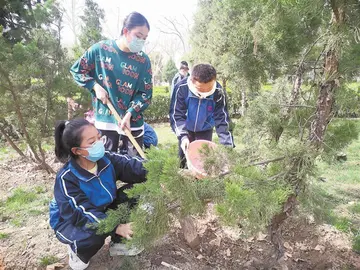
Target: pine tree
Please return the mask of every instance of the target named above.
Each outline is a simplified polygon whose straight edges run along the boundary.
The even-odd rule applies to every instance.
[[[332,162],[335,153],[358,137],[359,132],[352,121],[334,121],[335,108],[344,108],[352,104],[351,99],[354,95],[346,84],[352,81],[358,69],[353,63],[359,61],[357,37],[360,21],[354,14],[360,11],[359,3],[355,1],[348,2],[332,0],[324,5],[323,1],[243,1],[239,0],[217,1],[206,0],[199,3],[206,8],[204,18],[212,18],[207,25],[202,19],[199,24],[195,24],[194,33],[199,39],[194,52],[203,52],[214,64],[219,63],[220,71],[228,74],[233,86],[240,80],[246,82],[252,95],[247,114],[236,127],[234,135],[240,138],[243,144],[233,151],[220,148],[219,152],[204,154],[208,172],[219,170],[227,162],[231,173],[222,177],[210,176],[200,182],[179,172],[175,148],[152,149],[148,155],[148,181],[135,187],[129,194],[140,197],[139,207],[130,215],[135,227],[134,243],[145,245],[152,243],[169,230],[173,219],[180,219],[188,215],[202,214],[208,201],[216,203],[217,213],[223,222],[242,227],[248,234],[261,230],[268,229],[273,244],[278,248],[280,258],[284,251],[281,239],[281,226],[297,205],[299,196],[305,201],[310,199],[310,190],[317,173],[316,160],[322,159]],[[272,91],[258,91],[262,78],[273,80]],[[153,211],[146,211],[141,205],[151,205]],[[204,10],[200,9],[198,17],[202,17]],[[238,87],[231,91],[240,91]]]
[[[104,20],[105,16],[104,10],[101,8],[99,6],[95,1],[91,0],[86,0],[85,3],[84,15],[80,16],[82,22],[81,31],[81,35],[79,36],[80,46],[82,50],[86,50],[96,43],[104,39],[102,32],[101,20]]]

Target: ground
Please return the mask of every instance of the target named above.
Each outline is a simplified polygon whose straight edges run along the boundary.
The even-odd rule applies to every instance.
[[[319,167],[322,177],[314,185],[327,191],[322,195],[331,207],[332,218],[327,222],[317,222],[317,216],[306,214],[300,209],[283,225],[283,236],[285,255],[279,259],[265,232],[258,234],[254,237],[240,237],[241,231],[221,226],[213,213],[213,205],[209,204],[207,216],[197,218],[197,229],[201,237],[201,245],[196,251],[186,245],[178,225],[174,223],[172,232],[158,242],[155,247],[133,258],[109,257],[107,243],[91,261],[90,270],[115,269],[262,269],[360,269],[360,256],[353,251],[353,244],[358,226],[360,207],[358,203],[360,186],[359,172],[360,160],[359,155],[360,141],[357,141],[346,149],[348,161],[332,165],[320,162]],[[48,223],[48,203],[52,196],[54,175],[49,175],[15,156],[8,155],[0,165],[0,269],[46,269],[46,265],[50,265],[56,262],[63,264],[63,267],[55,269],[68,269],[66,247],[57,240]],[[160,143],[175,142],[167,126],[159,126],[157,132],[162,134]],[[56,169],[62,165],[54,162],[54,156],[49,154],[48,162]]]

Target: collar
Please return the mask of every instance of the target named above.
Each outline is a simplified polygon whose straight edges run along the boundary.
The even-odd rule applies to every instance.
[[[213,88],[212,87],[211,91],[204,93],[197,91],[197,90],[193,84],[190,77],[188,77],[187,82],[188,87],[191,92],[196,96],[201,99],[204,99],[209,97],[214,94],[217,88],[217,81],[215,81]]]
[[[101,172],[110,165],[111,162],[105,156],[98,161],[97,160],[98,170],[98,175],[95,175],[84,169],[78,164],[74,158],[71,158],[70,162],[69,163],[69,168],[72,173],[79,179],[83,181],[87,182],[98,176],[100,176]]]

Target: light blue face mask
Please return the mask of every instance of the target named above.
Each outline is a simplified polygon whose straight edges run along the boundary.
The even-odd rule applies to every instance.
[[[129,50],[134,53],[140,52],[143,48],[145,44],[145,40],[139,38],[135,36],[133,36],[130,42],[127,42]]]
[[[104,156],[105,152],[105,148],[103,143],[104,142],[100,140],[96,142],[90,147],[84,149],[88,151],[89,155],[84,157],[90,161],[95,162],[96,162]]]

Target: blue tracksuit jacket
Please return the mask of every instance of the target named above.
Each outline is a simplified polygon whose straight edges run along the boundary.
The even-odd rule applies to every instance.
[[[188,135],[188,131],[195,132],[199,132],[213,129],[215,127],[221,144],[234,147],[233,137],[230,130],[230,119],[226,102],[226,94],[219,83],[217,82],[215,93],[202,99],[190,91],[187,82],[187,78],[185,78],[176,85],[172,95],[169,116],[172,129],[180,141],[183,137]]]
[[[116,199],[116,179],[126,183],[137,183],[145,181],[146,172],[142,164],[142,160],[136,157],[132,158],[124,155],[119,155],[114,153],[106,152],[104,157],[98,161],[98,169],[97,176],[80,167],[74,159],[69,160],[58,173],[56,177],[54,192],[55,199],[50,204],[50,225],[55,231],[57,238],[62,242],[66,244],[72,244],[88,238],[93,233],[86,225],[89,223],[97,222],[106,217],[105,211],[110,204]]]

